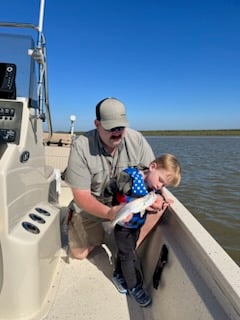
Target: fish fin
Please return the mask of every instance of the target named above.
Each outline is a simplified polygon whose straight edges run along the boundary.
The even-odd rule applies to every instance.
[[[141,210],[140,213],[141,218],[142,218],[145,212],[145,208],[144,210]]]

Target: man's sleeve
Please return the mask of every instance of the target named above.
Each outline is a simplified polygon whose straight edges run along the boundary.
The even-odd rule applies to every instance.
[[[71,149],[68,162],[68,165],[66,169],[65,176],[64,175],[65,180],[71,187],[78,188],[82,190],[89,190],[91,186],[91,175],[88,167],[80,149],[76,142],[72,145]]]

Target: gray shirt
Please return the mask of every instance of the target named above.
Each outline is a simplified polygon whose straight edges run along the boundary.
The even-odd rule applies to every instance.
[[[100,140],[97,129],[89,131],[75,139],[72,146],[68,162],[68,165],[65,176],[65,181],[72,187],[82,190],[91,190],[92,195],[98,198],[100,197],[107,184],[110,179],[118,174],[124,169],[130,166],[136,166],[140,164],[147,167],[149,166],[150,162],[154,160],[154,154],[149,144],[140,132],[127,128],[124,139],[113,156],[112,156],[106,152]]]

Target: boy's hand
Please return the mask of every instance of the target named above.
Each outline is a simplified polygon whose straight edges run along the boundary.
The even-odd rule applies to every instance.
[[[153,204],[151,206],[147,208],[147,211],[154,213],[159,211],[160,210],[165,210],[169,205],[173,203],[173,200],[169,198],[167,199],[163,196],[159,194],[157,194],[157,198]]]

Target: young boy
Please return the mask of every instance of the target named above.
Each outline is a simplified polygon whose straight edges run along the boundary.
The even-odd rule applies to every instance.
[[[151,303],[152,299],[144,290],[142,286],[142,278],[141,273],[137,267],[137,258],[135,250],[141,227],[145,222],[147,213],[151,213],[156,212],[155,208],[159,208],[159,203],[163,205],[165,201],[164,196],[160,194],[163,186],[178,186],[181,179],[181,167],[176,157],[170,154],[164,154],[151,162],[149,168],[142,168],[130,167],[124,170],[115,180],[111,182],[111,190],[117,203],[129,202],[137,198],[144,196],[153,190],[159,195],[154,204],[146,211],[142,217],[139,213],[133,215],[130,221],[118,223],[114,229],[114,234],[117,246],[117,254],[114,273],[113,277],[113,281],[120,293],[129,293],[137,302],[140,306],[145,307]]]

